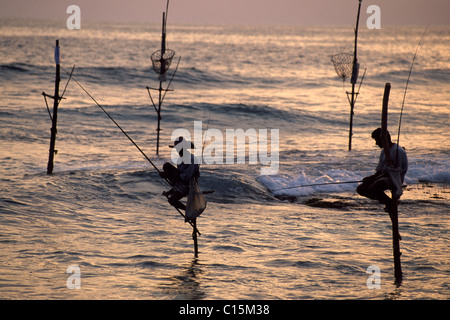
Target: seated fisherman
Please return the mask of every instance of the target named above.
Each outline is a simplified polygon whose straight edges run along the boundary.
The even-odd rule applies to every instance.
[[[392,191],[395,187],[389,174],[386,168],[386,159],[384,150],[382,150],[380,155],[379,162],[376,168],[376,173],[370,176],[364,178],[362,184],[359,185],[356,190],[359,195],[376,200],[385,205],[385,209],[388,213],[392,208],[393,203],[391,198],[386,195],[384,191],[388,189]],[[387,132],[387,137],[390,148],[390,154],[394,167],[399,167],[400,171],[401,183],[403,183],[405,175],[408,169],[408,162],[406,153],[404,149],[391,141],[391,138],[389,132]],[[381,134],[381,128],[378,128],[372,132],[372,137],[375,141],[376,145],[383,149]]]
[[[200,177],[199,164],[196,163],[194,155],[187,150],[194,147],[193,143],[186,142],[183,137],[178,137],[171,148],[175,148],[181,158],[177,158],[177,167],[168,162],[163,165],[163,172],[160,173],[161,177],[167,179],[172,188],[168,191],[162,194],[168,197],[168,202],[175,207],[182,210],[186,210],[186,206],[179,200],[181,199],[189,194],[189,183],[192,177]]]

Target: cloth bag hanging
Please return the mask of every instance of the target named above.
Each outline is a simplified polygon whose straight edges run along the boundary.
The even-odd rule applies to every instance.
[[[199,216],[206,208],[207,202],[198,184],[198,178],[194,177],[190,179],[189,188],[189,192],[187,200],[185,215],[185,223]]]

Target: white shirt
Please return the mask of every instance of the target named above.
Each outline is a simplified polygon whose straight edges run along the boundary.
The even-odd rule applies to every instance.
[[[400,167],[401,169],[401,175],[402,181],[403,183],[404,179],[406,173],[408,169],[408,163],[407,156],[405,150],[401,147],[394,143],[391,147],[390,150],[390,156],[393,162],[394,167]],[[376,169],[378,171],[384,171],[384,168],[386,164],[385,154],[384,149],[380,152],[380,157],[379,162]]]

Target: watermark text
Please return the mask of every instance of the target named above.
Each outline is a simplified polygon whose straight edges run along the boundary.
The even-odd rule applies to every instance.
[[[368,288],[369,289],[381,289],[381,271],[379,267],[375,265],[370,265],[367,269],[366,273],[371,275],[367,278],[366,284]]]
[[[368,18],[366,24],[368,29],[381,29],[381,10],[379,6],[375,5],[370,5],[369,7],[368,5],[366,12],[367,14],[371,14]]]
[[[71,266],[67,267],[66,272],[67,274],[71,274],[68,278],[66,282],[66,285],[68,289],[81,289],[81,270],[79,266],[77,265],[69,265]]]
[[[66,24],[67,28],[71,30],[77,29],[81,29],[81,10],[79,6],[77,5],[70,5],[69,7],[68,5],[66,12],[67,14],[71,14],[67,19]]]
[[[244,131],[243,129],[225,129],[225,136],[222,131],[214,128],[209,129],[203,132],[203,126],[202,121],[194,121],[194,127],[192,139],[189,130],[182,128],[177,129],[172,132],[172,142],[178,137],[183,136],[184,140],[178,148],[174,148],[171,155],[172,161],[176,163],[181,160],[185,163],[191,163],[190,154],[184,153],[180,157],[179,153],[180,149],[192,149],[191,142],[193,143],[195,162],[199,164],[259,164],[263,165],[260,171],[261,175],[273,175],[278,173],[279,163],[279,129],[270,129],[270,135],[268,129],[261,129],[257,130],[251,128]]]

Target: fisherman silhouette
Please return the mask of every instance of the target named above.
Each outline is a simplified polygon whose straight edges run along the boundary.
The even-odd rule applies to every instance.
[[[168,191],[164,191],[163,194],[168,198],[168,202],[174,207],[182,210],[186,210],[186,206],[180,200],[189,194],[189,185],[191,178],[200,176],[199,166],[194,155],[187,150],[194,148],[193,143],[189,142],[180,136],[174,141],[174,145],[169,147],[176,149],[180,157],[176,162],[177,166],[176,167],[171,163],[168,162],[163,165],[163,171],[159,173],[161,177],[167,179],[172,188]]]
[[[384,190],[393,190],[397,187],[394,183],[388,171],[384,149],[380,154],[379,162],[376,168],[376,173],[363,179],[361,184],[356,189],[357,193],[362,196],[379,201],[379,203],[385,204],[385,211],[390,213],[393,209],[394,203],[392,199],[385,194]],[[400,187],[404,180],[405,175],[408,169],[408,162],[406,153],[404,149],[391,141],[391,138],[389,132],[387,132],[387,139],[390,146],[390,155],[393,162],[393,167],[400,169],[400,179],[401,177]],[[372,132],[372,137],[375,141],[376,145],[383,149],[381,134],[381,128],[378,128]]]

